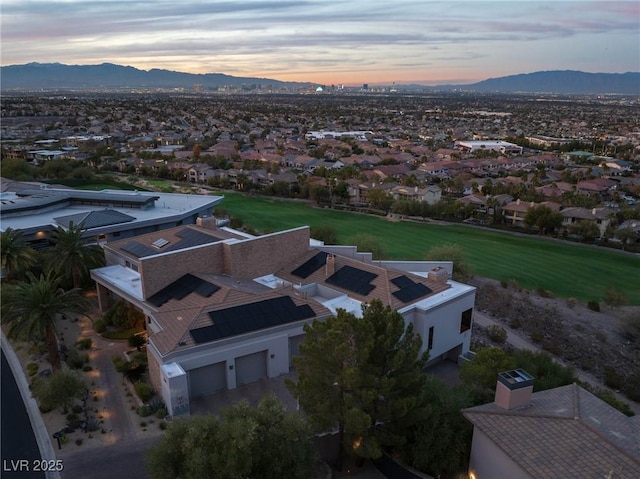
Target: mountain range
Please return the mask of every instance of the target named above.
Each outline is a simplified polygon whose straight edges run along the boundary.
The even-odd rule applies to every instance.
[[[196,74],[184,73],[161,69],[141,70],[133,67],[105,63],[98,65],[66,65],[58,63],[31,63],[22,65],[12,65],[0,67],[1,90],[5,91],[14,90],[66,90],[161,89],[183,88],[192,89],[198,86],[205,90],[215,89],[226,86],[231,87],[254,87],[258,85],[279,88],[302,88],[315,86],[313,82],[287,82],[265,78],[237,77],[220,73]],[[543,71],[493,78],[471,84],[430,86],[412,85],[411,89],[458,91],[474,91],[479,92],[577,94],[589,95],[602,94],[640,95],[640,72],[629,72],[620,74],[606,73],[589,73],[577,71]],[[398,89],[406,90],[408,86],[399,85]]]

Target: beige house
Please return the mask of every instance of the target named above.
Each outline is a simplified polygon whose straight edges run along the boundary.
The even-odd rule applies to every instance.
[[[104,310],[120,298],[143,312],[148,334],[147,356],[151,383],[162,396],[172,415],[188,414],[190,399],[288,373],[304,335],[304,324],[336,314],[339,308],[360,316],[363,305],[375,298],[397,310],[423,339],[423,351],[429,350],[433,362],[448,358],[455,361],[469,352],[475,288],[449,280],[452,263],[419,261],[397,262],[373,261],[371,253],[362,253],[352,246],[329,246],[310,240],[308,226],[257,237],[225,228],[217,228],[215,218],[199,218],[198,226],[182,226],[107,244],[104,248],[107,266],[92,271],[91,276],[96,282],[100,308]]]
[[[621,479],[637,479],[640,475],[640,450],[638,446],[640,435],[640,416],[628,417],[576,384],[564,386],[549,390],[532,393],[534,379],[521,369],[499,374],[494,402],[463,410],[464,416],[473,424],[474,428],[468,476],[475,479],[507,478],[512,479],[602,478]]]
[[[605,207],[592,208],[592,209],[577,207],[569,207],[562,210],[561,213],[563,216],[563,227],[567,228],[581,221],[591,222],[597,225],[600,233],[600,238],[603,237],[611,221],[614,211]]]

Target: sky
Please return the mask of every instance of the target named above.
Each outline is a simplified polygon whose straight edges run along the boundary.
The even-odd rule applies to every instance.
[[[192,73],[213,73],[339,85],[420,83],[424,84],[467,83],[508,75],[546,70],[571,70],[612,73],[640,71],[640,1],[591,0],[509,1],[338,0],[2,0],[0,11],[0,64],[4,66],[35,62],[92,65],[108,62],[146,70],[157,68]]]

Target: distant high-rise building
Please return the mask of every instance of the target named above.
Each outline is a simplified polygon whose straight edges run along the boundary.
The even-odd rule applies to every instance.
[[[366,84],[363,84],[362,88],[363,90],[367,90],[369,89],[369,85],[365,83]]]

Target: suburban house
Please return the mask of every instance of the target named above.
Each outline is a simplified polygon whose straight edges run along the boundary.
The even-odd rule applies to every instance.
[[[469,468],[469,478],[481,479],[503,477],[513,479],[599,478],[634,479],[640,477],[640,450],[637,443],[640,433],[640,416],[628,417],[576,384],[533,393],[534,378],[521,369],[499,373],[494,402],[462,410],[463,414],[474,426]]]
[[[422,188],[418,187],[408,187],[399,185],[392,188],[390,192],[394,199],[395,200],[404,200],[421,202],[425,202],[430,205],[433,205],[441,200],[442,191],[437,185],[430,185]]]
[[[223,200],[223,196],[216,196],[113,190],[89,191],[58,188],[43,184],[23,183],[2,179],[3,188],[0,194],[0,208],[1,230],[4,231],[8,228],[21,231],[25,240],[35,248],[47,247],[50,233],[58,227],[68,228],[71,223],[84,226],[84,237],[96,239],[100,242],[121,238],[126,238],[181,225],[194,224],[198,217],[211,215],[215,206]]]
[[[614,211],[605,207],[592,208],[592,209],[577,207],[568,207],[559,212],[563,215],[563,227],[567,228],[572,225],[582,221],[592,222],[596,224],[600,233],[600,238],[603,237],[611,221]]]
[[[447,358],[455,361],[469,353],[475,288],[450,280],[452,263],[419,261],[397,262],[373,261],[370,253],[358,252],[356,247],[326,245],[311,239],[307,226],[257,237],[226,228],[216,228],[214,218],[201,218],[196,226],[183,226],[105,244],[106,266],[92,271],[91,276],[96,281],[100,309],[105,310],[116,300],[125,300],[145,314],[148,339],[147,351],[151,383],[162,395],[172,415],[188,414],[190,399],[267,378],[277,377],[290,371],[292,359],[304,337],[303,326],[315,319],[327,318],[342,309],[361,316],[362,305],[376,298],[396,309],[423,339],[422,351],[429,351],[431,364]]]
[[[522,201],[518,199],[502,206],[502,209],[506,224],[522,227],[525,225],[524,221],[529,209],[535,206],[545,206],[555,211],[559,211],[561,206],[560,204],[552,202],[543,202],[539,203]]]

